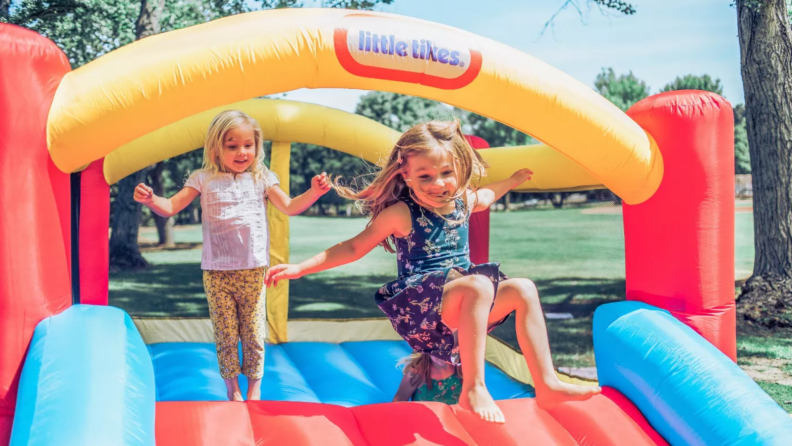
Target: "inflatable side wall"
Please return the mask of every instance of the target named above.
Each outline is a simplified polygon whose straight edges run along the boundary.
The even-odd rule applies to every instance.
[[[154,446],[155,393],[154,370],[149,352],[132,320],[123,310],[105,306],[75,305],[58,315],[45,319],[36,328],[20,379],[17,409],[10,442],[11,446],[53,446],[57,445],[106,446]]]
[[[15,26],[0,23],[0,210],[0,322],[0,445],[7,444],[15,408],[18,380],[25,354],[35,327],[42,319],[67,309],[71,303],[69,271],[69,236],[70,232],[69,209],[69,176],[56,168],[49,157],[45,133],[47,116],[56,90],[62,78],[71,69],[66,56],[54,43],[34,32]]]
[[[654,428],[672,445],[788,445],[792,436],[792,419],[747,375],[730,359],[701,336],[675,318],[668,312],[640,302],[620,302],[601,306],[595,311],[593,333],[598,376],[601,385],[615,388],[635,404]]]
[[[624,204],[626,299],[640,301],[668,310],[676,317],[690,326],[728,356],[736,361],[736,326],[734,292],[734,159],[733,114],[729,103],[717,94],[701,91],[673,91],[649,97],[635,104],[627,113],[656,140],[662,154],[664,169],[663,179],[656,193],[640,205]]]

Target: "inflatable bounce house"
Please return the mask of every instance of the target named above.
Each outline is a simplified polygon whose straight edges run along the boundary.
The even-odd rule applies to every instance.
[[[26,29],[0,23],[0,444],[23,445],[627,445],[792,445],[792,419],[735,364],[733,115],[729,103],[717,95],[696,91],[670,92],[646,98],[625,114],[585,85],[530,56],[496,42],[438,24],[388,14],[324,9],[297,9],[249,13],[139,40],[72,71],[64,53],[51,41]],[[602,306],[596,311],[593,330],[598,378],[604,393],[584,402],[567,402],[547,412],[535,404],[530,376],[522,356],[492,338],[487,343],[487,383],[508,419],[504,426],[483,422],[461,408],[437,403],[390,403],[401,374],[394,364],[410,350],[385,320],[288,320],[288,282],[268,294],[269,337],[261,402],[227,402],[219,374],[210,323],[202,319],[132,319],[120,309],[108,307],[108,251],[109,185],[153,163],[201,147],[210,118],[222,109],[239,108],[259,119],[272,146],[271,166],[288,192],[290,142],[314,143],[377,162],[390,150],[398,134],[363,117],[309,104],[252,98],[308,87],[380,90],[430,98],[482,114],[534,136],[542,145],[487,149],[481,154],[492,167],[484,181],[496,181],[527,165],[537,173],[520,191],[565,191],[607,188],[623,199],[627,301]],[[288,261],[288,219],[270,207],[273,263]],[[474,221],[473,261],[487,259],[488,216]],[[470,138],[478,149],[487,146],[481,139]]]

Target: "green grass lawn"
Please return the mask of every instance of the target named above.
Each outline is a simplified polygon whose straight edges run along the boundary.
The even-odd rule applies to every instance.
[[[592,316],[597,305],[624,299],[624,246],[621,213],[585,211],[581,208],[537,210],[491,214],[491,259],[501,262],[503,271],[513,277],[529,277],[537,284],[547,319],[549,337],[556,365],[568,367],[593,367]],[[201,277],[200,248],[187,250],[150,251],[143,254],[153,266],[145,271],[112,274],[110,286],[110,302],[137,316],[207,317],[207,307]],[[291,282],[290,318],[326,318],[383,317],[372,298],[376,289],[396,276],[395,256],[378,248],[358,262]],[[295,217],[291,219],[291,261],[299,262],[332,245],[356,234],[365,227],[366,220],[358,218]],[[735,280],[747,278],[753,270],[753,214],[737,212],[735,221],[736,245]],[[754,337],[740,337],[740,364],[746,368],[764,360],[778,340]],[[792,400],[792,386],[761,382],[761,386],[789,411],[792,406],[783,402]],[[200,243],[201,226],[177,227],[175,238],[177,243]],[[517,348],[513,317],[492,333]],[[784,343],[774,364],[787,364],[787,378],[792,378],[792,346]],[[152,242],[157,238],[152,228],[142,228],[141,240]]]

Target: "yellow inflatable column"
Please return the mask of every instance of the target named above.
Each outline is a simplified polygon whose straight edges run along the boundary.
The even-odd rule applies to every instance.
[[[283,280],[275,287],[267,290],[267,316],[269,332],[269,342],[274,344],[287,342],[288,299],[289,295],[289,281]],[[268,210],[270,245],[270,266],[289,262],[289,217],[270,204]],[[280,188],[288,195],[290,179],[289,172],[291,142],[276,142],[272,142],[270,169],[279,177]]]

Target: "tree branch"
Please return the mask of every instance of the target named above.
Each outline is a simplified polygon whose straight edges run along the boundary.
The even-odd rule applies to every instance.
[[[586,3],[590,8],[592,4],[596,4],[598,7],[616,11],[624,15],[632,15],[636,13],[634,6],[630,3],[620,0],[586,0]],[[557,16],[568,7],[570,6],[576,9],[582,20],[583,18],[583,12],[579,4],[579,0],[566,0],[561,6],[548,20],[544,25],[539,35],[543,36],[546,30],[550,27]]]

